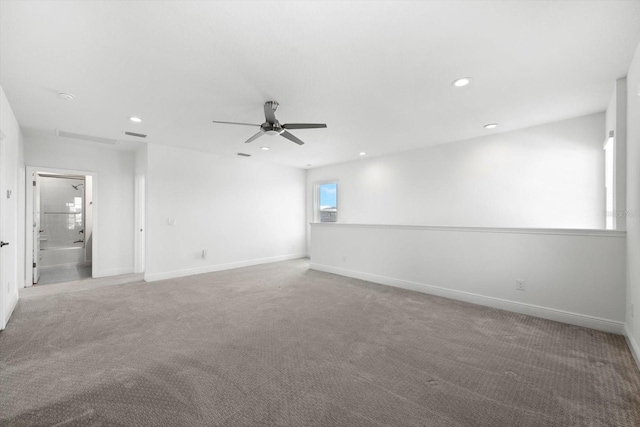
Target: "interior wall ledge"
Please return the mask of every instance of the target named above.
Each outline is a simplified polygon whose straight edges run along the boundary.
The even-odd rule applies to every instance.
[[[316,227],[334,227],[383,229],[449,231],[462,232],[497,233],[530,234],[559,235],[592,236],[626,238],[627,232],[619,230],[591,229],[539,228],[517,228],[495,227],[445,226],[421,225],[381,224],[337,223],[329,223],[311,222],[309,226]]]

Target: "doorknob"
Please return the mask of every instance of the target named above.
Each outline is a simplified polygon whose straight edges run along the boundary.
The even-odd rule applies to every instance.
[[[5,246],[10,244],[8,242],[4,242],[0,241],[0,247],[4,247]]]

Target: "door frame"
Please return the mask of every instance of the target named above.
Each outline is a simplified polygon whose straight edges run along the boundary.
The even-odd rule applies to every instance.
[[[39,262],[41,257],[39,251],[41,247],[40,238],[40,233],[42,226],[42,208],[39,206],[35,207],[36,200],[41,205],[41,190],[39,187],[41,184],[41,180],[38,173],[32,173],[31,180],[36,183],[32,187],[32,211],[33,215],[31,228],[34,232],[30,241],[32,250],[31,251],[32,255],[31,262]],[[37,267],[32,267],[32,280],[28,283],[36,285],[40,277],[40,270],[41,266]],[[35,229],[39,229],[36,236]],[[25,264],[25,269],[29,264]],[[38,214],[36,217],[36,208]]]
[[[92,240],[92,277],[96,277],[96,271],[100,271],[99,240],[98,207],[98,172],[35,166],[31,165],[26,165],[25,194],[26,207],[25,212],[26,217],[25,224],[26,233],[25,262],[25,279],[24,286],[29,287],[33,285],[33,270],[32,266],[33,260],[33,200],[33,193],[32,174],[36,172],[43,172],[61,174],[92,176],[92,219],[93,223]]]
[[[5,262],[5,258],[1,252],[5,250],[0,248],[0,330],[5,329],[5,303],[6,293],[4,290]],[[0,128],[0,192],[5,189],[5,155],[6,157],[5,148],[5,135]],[[6,202],[2,194],[0,194],[0,239],[5,237],[5,225],[4,225],[7,212],[6,211]],[[15,244],[18,242],[12,242]]]
[[[146,266],[146,192],[146,179],[145,175],[139,175],[135,177],[135,201],[134,236],[134,273],[144,273]]]

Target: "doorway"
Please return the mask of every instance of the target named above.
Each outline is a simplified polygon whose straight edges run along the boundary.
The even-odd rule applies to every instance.
[[[96,174],[91,172],[27,167],[27,225],[27,248],[26,252],[28,271],[25,286],[42,285],[80,280],[92,278],[95,265]]]

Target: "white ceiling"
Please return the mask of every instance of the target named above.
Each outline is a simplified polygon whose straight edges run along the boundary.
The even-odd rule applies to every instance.
[[[374,156],[459,140],[604,111],[616,78],[625,76],[640,35],[640,1],[529,1],[321,2],[49,1],[1,1],[0,6],[0,80],[25,135],[42,133],[53,135],[54,129],[124,140],[123,130],[149,134],[148,143],[182,146],[231,156],[240,151],[250,153],[257,159],[298,167],[317,166],[357,159],[360,150]],[[281,103],[276,115],[281,122],[325,122],[329,128],[292,131],[307,144],[300,147],[279,136],[265,136],[249,145],[242,143],[256,131],[249,127],[212,124],[211,120],[263,123],[263,103],[270,99]],[[452,88],[451,82],[461,76],[473,76],[473,84],[463,89]],[[56,95],[59,90],[75,94],[74,101],[64,101]],[[502,124],[490,132],[482,126],[493,121]],[[128,116],[142,116],[143,124],[130,123]],[[260,151],[262,144],[272,147],[268,152]]]

